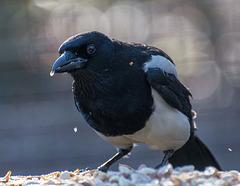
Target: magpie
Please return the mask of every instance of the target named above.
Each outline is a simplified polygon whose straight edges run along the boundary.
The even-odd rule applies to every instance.
[[[97,168],[102,171],[107,171],[112,164],[130,152],[134,143],[142,143],[146,144],[151,148],[163,151],[164,156],[161,162],[156,168],[158,168],[169,162],[175,167],[192,164],[197,170],[202,170],[207,166],[213,166],[220,170],[222,170],[212,154],[200,139],[195,135],[196,128],[193,120],[194,116],[190,100],[192,96],[189,90],[179,81],[177,71],[173,60],[163,51],[155,47],[143,44],[131,42],[123,42],[115,39],[111,39],[102,33],[95,31],[75,35],[69,38],[60,46],[59,51],[60,56],[53,65],[50,75],[67,72],[72,76],[73,80],[72,88],[75,105],[86,121],[99,136],[117,148],[117,154]]]

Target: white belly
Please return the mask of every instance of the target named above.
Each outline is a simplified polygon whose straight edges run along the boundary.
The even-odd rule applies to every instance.
[[[149,145],[152,149],[167,150],[171,150],[169,149],[177,150],[185,144],[189,138],[190,134],[190,125],[187,117],[179,111],[169,106],[153,88],[152,93],[154,100],[155,105],[155,109],[153,113],[147,122],[146,126],[142,129],[130,135],[126,135],[113,137],[107,137],[99,133],[98,134],[104,139],[110,143],[120,148],[126,148],[130,146],[134,143],[143,143]]]

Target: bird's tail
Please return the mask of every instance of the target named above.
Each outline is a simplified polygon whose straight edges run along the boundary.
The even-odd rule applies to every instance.
[[[212,154],[209,150],[204,144],[195,134],[191,134],[190,138],[189,139],[185,145],[176,151],[175,152],[169,159],[169,164],[170,162],[173,166],[174,167],[186,165],[194,165],[196,170],[203,170],[208,166],[213,166],[219,170],[221,170],[221,168]]]

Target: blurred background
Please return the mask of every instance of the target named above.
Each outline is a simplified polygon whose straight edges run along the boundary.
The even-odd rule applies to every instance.
[[[175,62],[180,78],[193,94],[192,104],[198,115],[196,120],[199,129],[197,133],[212,151],[224,170],[240,169],[240,59],[240,0],[204,0],[200,1],[194,0],[135,0],[129,1],[119,0],[87,0],[0,0],[0,7],[0,147],[0,176],[4,176],[7,171],[11,170],[14,175],[42,174],[60,170],[74,170],[88,167],[95,168],[109,158],[116,152],[115,148],[98,137],[85,122],[74,106],[71,90],[71,77],[66,74],[57,74],[53,77],[48,76],[52,66],[58,56],[57,49],[64,40],[77,33],[95,30],[100,31],[111,37],[122,40],[139,42],[156,46],[165,51]],[[154,166],[160,163],[162,152],[151,150],[146,146],[141,144],[132,150],[132,155],[127,159],[121,159],[119,162],[136,168],[143,163],[149,166]],[[117,164],[110,169],[116,171]]]

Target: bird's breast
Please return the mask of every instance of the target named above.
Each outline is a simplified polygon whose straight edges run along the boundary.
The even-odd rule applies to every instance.
[[[106,136],[118,136],[123,135],[132,134],[138,131],[144,127],[148,119],[152,113],[153,99],[151,95],[151,89],[145,80],[145,76],[136,74],[138,75],[132,76],[128,76],[124,81],[118,80],[97,86],[94,91],[96,93],[95,96],[91,96],[84,100],[80,95],[82,90],[79,90],[79,87],[75,87],[74,92],[76,100],[76,105],[78,109],[83,115],[88,124],[96,131]]]

